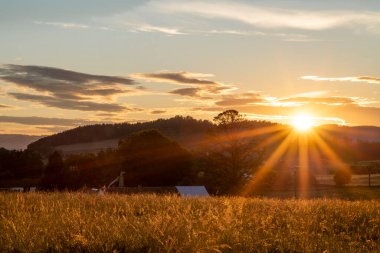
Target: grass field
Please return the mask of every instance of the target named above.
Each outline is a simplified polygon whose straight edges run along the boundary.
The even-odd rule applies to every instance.
[[[369,201],[350,201],[325,199],[313,200],[287,200],[229,197],[191,198],[182,198],[175,196],[135,195],[131,196],[113,195],[98,196],[81,193],[1,193],[0,198],[0,252],[156,252],[326,252],[380,252],[380,202],[375,200]]]
[[[280,190],[273,190],[266,193],[258,193],[252,197],[263,197],[272,198],[287,199],[291,198],[308,199],[325,198],[330,199],[353,200],[376,200],[380,201],[380,186],[373,187],[361,186],[337,187],[329,185],[320,185],[320,186],[308,189],[310,190],[302,191],[297,188],[295,192],[294,189]]]

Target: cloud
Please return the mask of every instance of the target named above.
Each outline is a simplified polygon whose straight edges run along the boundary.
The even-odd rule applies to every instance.
[[[113,113],[100,113],[96,114],[96,116],[103,117],[110,117],[117,116],[117,114]]]
[[[150,81],[160,82],[167,81],[178,84],[189,84],[200,85],[198,84],[205,85],[217,85],[219,84],[215,82],[210,80],[202,79],[198,78],[198,76],[204,76],[204,74],[192,73],[182,71],[184,72],[169,72],[147,73],[137,73],[132,75],[132,77],[144,79]]]
[[[178,89],[171,91],[170,92],[170,93],[184,96],[198,97],[201,90],[200,88],[181,88],[183,89]]]
[[[62,126],[37,126],[39,127],[35,127],[38,129],[47,131],[51,133],[57,133],[62,132],[68,130],[72,128],[72,125],[71,127],[69,126],[66,127]]]
[[[100,99],[110,100],[111,96],[125,94],[133,91],[131,88],[127,89],[126,86],[130,86],[136,84],[134,80],[127,78],[115,76],[97,75],[82,73],[63,69],[40,66],[34,66],[14,65],[0,65],[0,80],[17,85],[17,86],[32,89],[37,92],[43,93],[42,95],[38,94],[21,93],[17,92],[9,93],[12,97],[22,100],[37,102],[51,107],[55,107],[65,109],[89,111],[120,111],[126,109],[123,106],[102,101]]]
[[[329,77],[311,76],[303,76],[300,78],[305,80],[320,81],[339,82],[358,82],[374,84],[380,84],[380,78],[367,76],[349,77]]]
[[[360,101],[359,100],[358,98],[344,97],[339,97],[335,96],[337,97],[295,97],[280,99],[277,101],[282,102],[301,103],[316,103],[334,105],[354,104],[355,104]]]
[[[1,104],[0,105],[0,109],[5,108],[9,108],[10,106],[5,105]]]
[[[87,111],[95,111],[116,112],[120,112],[126,110],[131,110],[121,105],[108,103],[109,104],[100,103],[89,101],[81,101],[65,99],[57,99],[53,96],[37,95],[22,93],[16,93],[12,92],[8,94],[17,99],[27,101],[36,102],[45,105],[49,107],[54,107],[64,109],[74,110]]]
[[[266,28],[287,28],[309,30],[320,30],[329,29],[337,27],[347,27],[355,25],[364,26],[368,29],[372,29],[380,25],[380,13],[367,11],[358,12],[350,11],[318,11],[304,10],[282,9],[267,8],[246,4],[231,2],[223,2],[179,1],[156,1],[151,4],[152,8],[163,13],[183,13],[210,19],[215,18],[237,21],[257,27]]]
[[[58,118],[36,117],[28,117],[8,116],[0,116],[0,123],[14,123],[28,125],[47,125],[66,126],[81,125],[88,124],[92,124],[96,122],[80,119],[72,119]]]
[[[34,21],[35,24],[41,25],[45,25],[58,27],[66,29],[86,29],[91,28],[87,25],[82,24],[67,22],[48,22],[38,21]]]
[[[195,73],[181,71],[183,72],[168,72],[146,73],[137,73],[130,75],[135,78],[142,79],[147,81],[156,82],[167,82],[175,84],[182,85],[192,86],[192,88],[184,89],[180,89],[170,92],[176,94],[186,96],[194,95],[198,94],[202,91],[214,94],[219,94],[227,91],[233,89],[233,87],[214,81],[203,78],[213,76],[209,74]]]
[[[160,26],[156,26],[148,24],[139,24],[141,25],[136,25],[136,30],[142,32],[156,32],[163,33],[169,35],[182,35],[186,33],[181,32],[176,28],[172,28]]]
[[[162,114],[167,112],[164,110],[154,110],[150,112],[152,113],[150,114]]]
[[[226,107],[245,105],[253,103],[266,102],[265,98],[263,98],[260,94],[252,92],[248,92],[244,93],[238,94],[224,96],[221,100],[217,101],[215,104],[219,106],[228,106]]]

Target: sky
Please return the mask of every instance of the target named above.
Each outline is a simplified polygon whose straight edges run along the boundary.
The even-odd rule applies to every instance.
[[[90,0],[86,1],[72,0],[61,1],[55,0],[0,0],[0,134],[19,134],[44,135],[59,132],[81,125],[103,123],[144,121],[181,115],[210,120],[224,110],[235,109],[250,119],[289,123],[296,114],[310,114],[316,124],[372,125],[380,127],[380,0],[315,1],[284,0],[230,1],[180,1],[164,0],[140,1]]]

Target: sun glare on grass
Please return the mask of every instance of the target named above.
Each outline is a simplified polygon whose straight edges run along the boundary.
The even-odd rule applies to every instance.
[[[306,132],[310,130],[313,126],[314,122],[313,123],[313,119],[310,115],[306,114],[297,114],[299,115],[295,115],[292,120],[292,125],[297,131],[302,132]]]

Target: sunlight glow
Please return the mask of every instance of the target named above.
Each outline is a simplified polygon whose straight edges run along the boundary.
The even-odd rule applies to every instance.
[[[313,126],[314,124],[313,119],[310,115],[306,114],[298,114],[293,117],[292,122],[293,127],[298,131],[303,132],[309,131]]]

